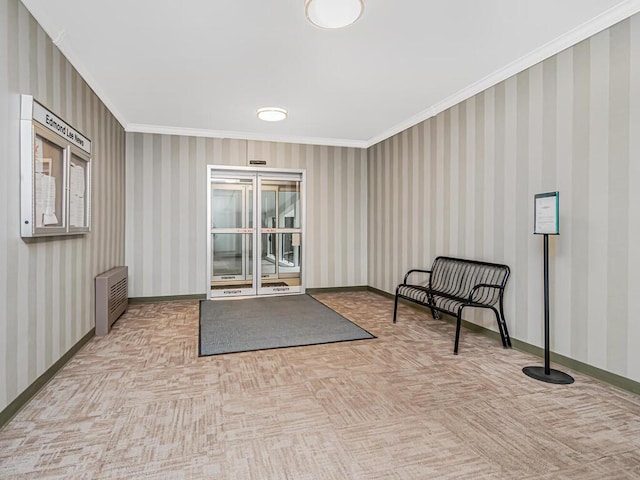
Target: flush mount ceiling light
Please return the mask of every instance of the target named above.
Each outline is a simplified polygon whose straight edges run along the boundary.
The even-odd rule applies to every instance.
[[[309,21],[316,26],[325,29],[333,29],[345,27],[354,23],[359,19],[362,14],[364,7],[364,0],[306,0],[305,5],[305,13]]]
[[[265,107],[257,110],[257,114],[258,118],[264,121],[273,122],[281,121],[286,118],[288,113],[286,109],[277,107]]]

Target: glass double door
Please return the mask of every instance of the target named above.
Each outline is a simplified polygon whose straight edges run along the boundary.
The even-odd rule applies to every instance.
[[[210,202],[210,297],[220,297],[296,293],[302,291],[302,174],[279,175],[237,172],[211,169],[209,194]]]

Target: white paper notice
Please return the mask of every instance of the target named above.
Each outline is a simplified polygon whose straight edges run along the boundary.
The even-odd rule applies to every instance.
[[[536,216],[534,233],[539,234],[558,234],[557,209],[557,196],[553,194],[553,196],[539,197],[535,199],[536,203],[535,208]]]
[[[74,164],[70,164],[69,189],[69,201],[70,208],[69,213],[70,217],[69,222],[69,226],[80,227],[86,227],[85,214],[85,194],[86,190],[85,179],[85,170],[82,165]]]
[[[40,173],[36,173],[35,178],[35,199],[36,221],[36,226],[40,227],[59,224],[55,212],[56,192],[55,177],[44,175]]]

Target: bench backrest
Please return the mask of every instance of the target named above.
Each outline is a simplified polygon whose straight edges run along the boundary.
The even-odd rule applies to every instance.
[[[467,298],[474,286],[480,284],[488,284],[505,286],[510,272],[509,267],[505,265],[462,259],[446,257],[437,257],[434,261],[432,267],[432,273],[430,277],[430,289],[452,296]],[[481,304],[492,305],[498,301],[500,294],[500,289],[481,288],[474,295],[474,300]]]

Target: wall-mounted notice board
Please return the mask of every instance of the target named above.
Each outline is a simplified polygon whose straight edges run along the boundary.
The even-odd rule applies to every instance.
[[[91,223],[91,140],[28,95],[22,95],[21,100],[20,150],[21,164],[21,237],[31,237],[84,234],[90,231]]]

